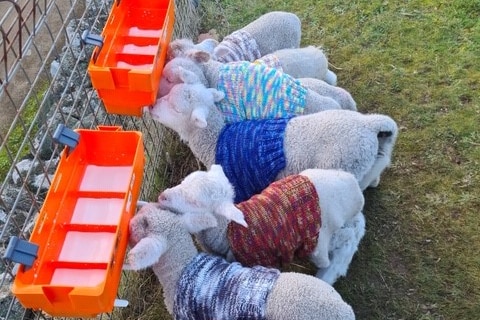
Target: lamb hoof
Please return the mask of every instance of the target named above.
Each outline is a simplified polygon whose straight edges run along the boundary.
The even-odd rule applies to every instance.
[[[378,186],[380,182],[380,177],[377,177],[376,179],[372,181],[369,185],[369,187],[374,188],[378,187]]]

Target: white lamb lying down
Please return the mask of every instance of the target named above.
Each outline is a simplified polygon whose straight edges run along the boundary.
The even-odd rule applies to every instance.
[[[222,114],[214,104],[216,91],[208,88],[207,94],[211,94],[210,102],[204,100],[205,104],[192,105],[184,103],[183,99],[174,98],[168,95],[158,100],[149,110],[152,118],[177,132],[182,140],[186,141],[195,156],[207,167],[213,164],[221,164],[225,173],[235,188],[238,201],[245,200],[258,193],[275,180],[310,168],[339,169],[352,173],[359,183],[362,190],[369,186],[376,187],[380,180],[381,173],[388,167],[397,134],[397,126],[394,120],[387,116],[378,114],[367,115],[348,110],[327,110],[322,112],[290,118],[243,121],[226,125]]]
[[[215,88],[224,92],[226,96],[236,99],[242,98],[247,103],[252,103],[258,100],[271,97],[266,93],[279,92],[285,92],[297,101],[302,100],[309,105],[324,104],[323,109],[339,108],[356,110],[356,105],[353,99],[347,91],[341,88],[325,90],[321,90],[324,95],[306,87],[298,80],[277,68],[271,68],[264,62],[257,63],[245,61],[241,61],[227,64],[213,60],[208,52],[192,50],[187,53],[188,57],[180,57],[170,60],[164,67],[160,81],[158,93],[160,97],[168,94],[174,85],[185,82],[185,70],[195,75],[202,84],[209,88]],[[319,84],[312,88],[316,89],[324,83],[324,86],[329,86],[326,82],[318,80]],[[335,107],[327,107],[335,102]],[[235,100],[231,103],[243,103]],[[281,61],[276,64],[285,65]],[[286,102],[292,100],[287,97]],[[190,75],[189,79],[194,79]]]
[[[193,320],[270,319],[274,320],[355,319],[354,311],[331,286],[319,279],[308,275],[296,273],[281,273],[275,269],[269,269],[259,266],[251,268],[242,267],[239,263],[229,263],[219,257],[198,252],[189,233],[198,231],[189,229],[184,225],[184,217],[165,210],[161,210],[150,204],[141,208],[130,222],[130,244],[134,247],[128,252],[124,269],[131,270],[138,270],[151,267],[158,278],[163,290],[164,299],[167,309],[174,319]],[[209,219],[212,228],[216,223],[215,219]]]
[[[216,59],[223,62],[232,61],[253,61],[265,55],[272,53],[277,50],[288,48],[299,48],[301,37],[301,21],[295,14],[287,12],[277,11],[272,11],[261,16],[244,27],[227,36],[212,48],[212,45],[216,43],[209,39],[196,45],[190,39],[179,39],[171,42],[168,49],[168,57],[172,58],[185,55],[185,52],[191,49],[205,49],[215,55]]]
[[[182,73],[181,77],[184,82],[173,86],[168,95],[168,100],[177,101],[177,104],[183,103],[191,105],[205,104],[211,102],[211,97],[213,94],[216,107],[222,112],[224,118],[227,123],[247,120],[280,118],[304,114],[309,114],[331,109],[339,109],[339,105],[333,100],[327,97],[319,96],[313,100],[307,98],[311,95],[305,95],[304,89],[297,84],[292,84],[279,80],[275,82],[270,82],[277,84],[264,86],[259,84],[253,92],[249,90],[243,90],[242,85],[237,86],[238,81],[234,81],[228,84],[228,87],[221,87],[220,90],[207,88],[199,82],[197,76],[186,69],[180,69]],[[263,78],[267,81],[276,78],[270,76]],[[276,72],[275,69],[268,68],[268,70]],[[259,81],[262,82],[262,78],[255,78]],[[253,84],[254,81],[244,81]]]
[[[364,198],[356,180],[350,173],[338,170],[308,169],[297,175],[292,175],[270,184],[262,193],[235,205],[233,188],[219,165],[212,165],[209,171],[196,171],[185,177],[181,184],[163,191],[159,196],[158,200],[160,207],[182,215],[186,224],[201,231],[196,234],[196,238],[206,251],[226,257],[230,261],[237,261],[246,266],[258,265],[279,268],[290,263],[296,258],[308,258],[318,267],[321,279],[331,284],[340,276],[345,275],[354,253],[349,248],[357,248],[360,240],[364,233],[364,220],[361,210],[364,204]],[[348,231],[342,226],[356,218],[362,220]],[[330,256],[339,255],[333,261],[342,265],[331,266]],[[217,225],[212,228],[210,223],[204,223],[209,219],[216,219]],[[363,229],[354,231],[355,227]],[[352,237],[345,239],[345,235]]]

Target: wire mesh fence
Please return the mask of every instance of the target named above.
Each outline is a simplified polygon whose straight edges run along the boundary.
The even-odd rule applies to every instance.
[[[143,133],[146,160],[143,183],[140,198],[144,200],[152,200],[159,190],[177,181],[193,166],[199,166],[189,151],[176,140],[176,136],[147,117],[132,117],[107,114],[92,85],[87,70],[93,48],[81,45],[81,34],[85,29],[100,35],[114,0],[0,0],[0,221],[0,252],[2,256],[12,235],[28,240],[59,160],[60,151],[63,147],[56,144],[52,137],[57,125],[61,123],[72,129],[82,128],[93,129],[100,125],[116,125],[125,130],[137,130]],[[0,319],[48,319],[48,315],[23,308],[11,293],[10,289],[15,273],[15,265],[4,260],[0,264]],[[196,30],[198,19],[194,1],[176,1],[177,10],[174,37],[191,36]],[[117,318],[112,314],[100,316],[106,318]]]

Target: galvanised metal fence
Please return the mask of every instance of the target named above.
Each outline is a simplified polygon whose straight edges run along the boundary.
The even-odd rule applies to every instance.
[[[176,136],[147,117],[132,117],[107,114],[92,85],[87,70],[93,48],[81,45],[81,34],[85,29],[100,35],[114,0],[0,0],[0,231],[0,256],[4,253],[11,236],[17,236],[28,240],[59,160],[59,154],[63,147],[55,144],[52,137],[57,125],[61,123],[72,129],[81,128],[93,129],[100,125],[119,125],[124,130],[138,130],[143,132],[146,160],[141,196],[141,200],[153,200],[161,189],[177,181],[197,163],[188,150],[177,141]],[[0,319],[49,319],[48,314],[24,309],[10,292],[15,272],[15,264],[3,260],[0,264]],[[180,0],[176,2],[177,9],[174,37],[192,36],[198,24],[195,1]],[[114,315],[103,315],[99,318],[114,318]]]

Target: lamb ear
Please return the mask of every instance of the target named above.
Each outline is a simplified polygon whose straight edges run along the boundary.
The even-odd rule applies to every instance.
[[[189,84],[193,84],[200,83],[200,79],[199,78],[195,73],[184,68],[180,66],[179,66],[177,70],[178,71],[178,75],[180,79],[183,83]]]
[[[213,54],[215,47],[218,45],[218,41],[214,39],[209,38],[207,39],[206,39],[194,46],[196,47],[200,50]]]
[[[197,233],[203,230],[215,227],[217,226],[217,220],[212,214],[208,213],[195,213],[193,214],[186,214],[182,215],[182,220],[185,227],[189,233]]]
[[[185,41],[189,41],[186,39],[178,39],[180,40],[170,42],[167,53],[170,57],[170,59],[183,55],[183,54],[185,50],[185,44],[184,46]],[[193,43],[192,41],[192,45],[193,47]]]
[[[207,88],[207,89],[212,95],[214,102],[218,102],[225,98],[225,93],[221,91],[217,90],[213,88]]]
[[[191,121],[199,128],[205,128],[207,125],[208,108],[202,108],[198,107],[193,109],[191,116]]]
[[[220,205],[215,212],[218,214],[223,216],[230,220],[235,222],[245,227],[249,227],[246,221],[245,220],[244,214],[232,203],[226,203],[221,205]]]
[[[198,63],[205,63],[209,61],[211,57],[209,53],[204,51],[198,50],[190,50],[187,52],[187,56],[191,59]]]
[[[155,264],[160,258],[168,249],[168,243],[166,239],[162,236],[157,236],[155,237],[149,237],[141,239],[129,252],[127,256],[127,260],[123,267],[124,270],[135,270],[135,271],[147,268]]]
[[[216,58],[217,59],[221,58],[229,53],[229,50],[226,48],[222,46],[218,47],[218,45],[214,50],[214,55]]]

